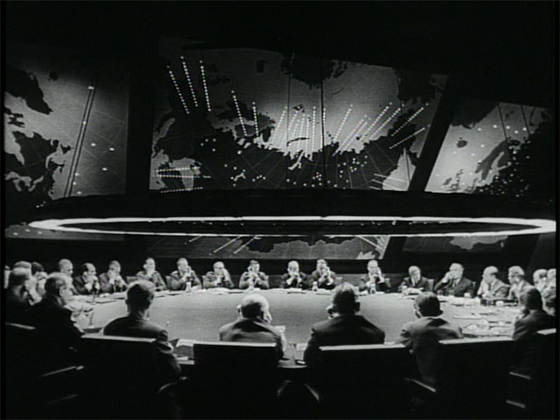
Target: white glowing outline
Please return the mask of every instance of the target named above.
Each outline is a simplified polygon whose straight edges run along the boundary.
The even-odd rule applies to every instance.
[[[72,225],[90,223],[99,223],[106,224],[123,222],[128,223],[145,222],[251,222],[359,222],[392,221],[435,222],[452,223],[462,223],[466,222],[491,224],[492,223],[524,225],[528,229],[479,232],[456,232],[401,234],[380,234],[376,236],[401,237],[448,237],[452,236],[469,237],[478,237],[500,235],[512,236],[517,235],[538,234],[556,232],[556,221],[543,219],[503,218],[483,217],[479,218],[453,217],[430,217],[416,216],[412,217],[390,216],[342,216],[283,216],[199,217],[176,217],[158,218],[136,217],[89,218],[73,219],[50,219],[32,222],[28,225],[33,228],[67,232],[148,235],[164,236],[239,237],[255,236],[255,234],[206,233],[160,232],[142,232],[115,230],[86,229],[67,226]],[[309,235],[299,234],[259,234],[259,236],[274,237],[304,237]],[[332,237],[356,237],[361,235],[351,234],[336,234]]]

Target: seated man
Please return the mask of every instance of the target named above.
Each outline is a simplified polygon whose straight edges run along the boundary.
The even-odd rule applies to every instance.
[[[73,263],[68,259],[60,259],[57,265],[58,267],[58,272],[67,276],[71,279],[73,278]],[[72,283],[70,286],[70,290],[73,295],[78,295],[78,293],[74,286],[72,281]]]
[[[520,302],[520,298],[523,293],[527,290],[533,288],[533,285],[528,282],[525,278],[525,274],[523,269],[519,266],[513,266],[508,269],[508,281],[510,282],[511,286],[508,296],[509,299],[514,299],[518,302]]]
[[[535,361],[536,353],[536,344],[534,341],[534,333],[541,330],[551,328],[555,328],[555,318],[546,313],[543,309],[543,302],[541,294],[537,289],[532,287],[524,291],[520,297],[520,304],[521,308],[520,313],[514,324],[513,340],[515,341],[514,354],[514,371],[521,374],[532,376],[532,372]]]
[[[96,269],[94,265],[90,263],[86,263],[82,265],[82,273],[80,276],[74,277],[73,281],[73,285],[78,294],[83,295],[98,294],[100,291],[100,285],[98,277],[96,275]]]
[[[28,297],[27,291],[24,284],[31,278],[31,274],[28,269],[21,267],[16,267],[8,274],[8,287],[5,293],[5,303],[6,307],[5,318],[6,322],[19,324],[30,325],[31,321],[29,315],[31,307]]]
[[[240,316],[235,322],[222,326],[219,331],[219,335],[220,341],[233,342],[275,343],[277,347],[278,360],[282,357],[286,345],[286,339],[280,331],[271,325],[272,319],[270,314],[268,301],[261,294],[253,293],[245,296],[238,307],[238,311]]]
[[[268,276],[264,272],[260,271],[260,266],[259,262],[255,260],[251,260],[248,267],[247,271],[242,274],[240,278],[239,287],[241,289],[246,289],[250,288],[255,287],[263,289],[269,289]]]
[[[33,276],[37,280],[36,291],[40,297],[44,296],[45,292],[44,288],[48,275],[41,263],[35,262],[31,262],[31,271]]]
[[[154,284],[156,290],[167,290],[167,286],[162,276],[156,269],[156,264],[154,258],[147,258],[143,266],[143,270],[139,271],[136,275],[137,280],[143,280],[148,281]]]
[[[72,300],[72,293],[70,288],[71,278],[64,274],[55,272],[49,275],[45,284],[45,294],[41,302],[33,306],[31,313],[32,323],[36,328],[39,343],[42,347],[46,370],[52,369],[77,363],[77,349],[79,345],[79,340],[83,333],[81,329],[74,323],[72,311],[65,306]]]
[[[331,305],[327,309],[329,316],[328,320],[317,323],[312,326],[311,336],[304,354],[304,360],[310,367],[318,364],[320,354],[319,347],[324,346],[349,345],[360,344],[383,344],[385,337],[385,333],[362,316],[357,314],[360,309],[359,297],[356,288],[349,283],[343,283],[335,287]]]
[[[334,289],[336,286],[336,273],[331,271],[325,259],[318,259],[317,262],[316,269],[311,273],[310,278],[311,283],[319,288],[330,290]]]
[[[542,293],[546,287],[547,283],[547,270],[545,269],[538,269],[533,272],[533,284],[537,289],[542,295]]]
[[[494,300],[492,299],[504,299],[508,297],[509,291],[509,286],[497,278],[498,269],[494,266],[489,266],[484,269],[481,282],[477,294],[477,296],[483,299]]]
[[[213,271],[208,272],[203,278],[203,286],[205,289],[212,288],[223,287],[231,289],[234,287],[231,277],[223,262],[218,261],[213,264]]]
[[[423,292],[425,291],[429,291],[431,286],[429,280],[421,275],[421,271],[419,267],[415,266],[410,266],[408,270],[409,274],[409,277],[405,277],[402,282],[399,286],[399,291],[403,292],[405,291],[410,294]]]
[[[367,274],[360,279],[359,291],[366,291],[369,293],[381,292],[385,292],[389,290],[390,286],[389,281],[384,277],[380,268],[377,260],[369,260],[367,266]]]
[[[24,286],[24,294],[26,299],[30,305],[36,304],[41,300],[41,296],[38,291],[38,282],[37,278],[33,274],[33,264],[27,261],[19,261],[13,264],[14,269],[17,268],[22,268],[28,270],[30,276],[26,280]]]
[[[170,275],[168,286],[169,290],[177,290],[198,289],[202,286],[201,282],[195,272],[190,266],[186,258],[179,258],[176,263],[177,265],[177,270],[173,271]]]
[[[282,281],[281,286],[284,288],[298,288],[304,290],[311,288],[307,280],[307,275],[300,271],[299,263],[295,260],[289,262],[287,268],[287,273],[283,274],[281,278]]]
[[[460,327],[453,323],[448,322],[440,317],[443,313],[440,308],[440,303],[436,295],[431,292],[424,292],[416,297],[414,305],[414,310],[418,320],[409,322],[403,325],[400,335],[396,342],[405,345],[411,352],[415,358],[417,367],[421,378],[426,384],[433,386],[435,382],[437,354],[437,348],[439,340],[463,338]]]
[[[551,316],[556,317],[556,301],[557,295],[556,286],[546,288],[542,294],[545,312]]]
[[[161,382],[163,383],[175,381],[179,378],[181,370],[173,352],[173,348],[168,341],[168,334],[166,330],[158,325],[148,321],[148,313],[155,296],[154,292],[155,288],[154,284],[145,280],[139,280],[131,284],[127,291],[126,303],[128,310],[128,315],[114,320],[107,324],[103,330],[103,335],[116,336],[120,336],[140,338],[151,338],[156,339],[156,344],[159,367],[161,374]]]
[[[450,266],[449,270],[445,275],[440,282],[438,282],[434,288],[434,292],[438,293],[440,292],[444,295],[448,296],[463,297],[473,297],[475,285],[474,282],[463,276],[464,268],[461,264],[454,263]]]
[[[108,269],[106,273],[102,273],[99,277],[99,281],[101,292],[106,293],[110,293],[121,292],[126,291],[128,286],[126,282],[123,278],[121,274],[121,264],[117,261],[114,260],[109,263]]]

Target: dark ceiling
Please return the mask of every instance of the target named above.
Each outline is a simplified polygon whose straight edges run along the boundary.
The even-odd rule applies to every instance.
[[[69,48],[86,49],[93,53],[115,52],[122,54],[141,54],[146,43],[160,35],[205,41],[216,46],[236,46],[272,49],[409,69],[451,74],[475,97],[529,105],[550,106],[555,103],[556,33],[557,2],[550,1],[406,2],[333,2],[327,1],[297,2],[142,2],[120,1],[84,2],[78,1],[50,2],[4,1],[7,39],[11,41],[25,41]]]

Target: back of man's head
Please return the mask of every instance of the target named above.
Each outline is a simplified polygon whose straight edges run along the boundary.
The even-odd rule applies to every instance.
[[[341,314],[352,314],[358,312],[360,308],[359,297],[356,288],[351,284],[346,282],[337,286],[334,291],[332,302],[332,308],[334,312]]]
[[[269,304],[267,300],[262,295],[254,293],[256,294],[250,294],[244,297],[240,305],[241,315],[245,318],[250,318],[252,319],[260,317],[267,313],[269,308]]]
[[[19,266],[21,267],[16,267],[10,272],[8,282],[8,287],[13,288],[23,286],[26,281],[30,279],[31,275],[29,269]]]
[[[415,306],[422,316],[428,317],[431,316],[438,316],[442,314],[439,301],[437,296],[432,292],[424,292],[416,297],[415,302]]]
[[[32,262],[31,265],[31,270],[33,275],[34,275],[40,272],[44,272],[45,271],[43,265],[37,262]]]
[[[143,310],[148,309],[152,302],[154,298],[155,294],[155,288],[152,282],[142,280],[138,280],[131,284],[127,292],[127,302],[131,309],[138,310]]]
[[[30,262],[26,261],[19,261],[15,263],[14,262],[13,268],[23,268],[27,269],[31,271],[32,267],[32,265]]]
[[[69,282],[68,276],[62,273],[56,272],[50,274],[47,278],[44,288],[45,288],[45,294],[48,296],[60,296],[60,289],[64,286],[68,286]]]
[[[540,292],[535,288],[530,288],[521,294],[519,299],[522,306],[529,310],[536,310],[543,309],[543,300]]]

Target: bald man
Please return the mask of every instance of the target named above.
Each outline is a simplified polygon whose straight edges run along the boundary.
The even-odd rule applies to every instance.
[[[438,282],[434,288],[434,292],[448,296],[463,297],[470,297],[474,296],[474,290],[475,286],[474,282],[463,276],[464,268],[461,264],[454,263],[450,266],[449,270],[442,279]]]
[[[276,343],[277,349],[278,359],[282,358],[286,342],[285,337],[278,329],[271,325],[272,319],[268,301],[261,294],[253,293],[244,297],[241,303],[238,307],[239,317],[235,322],[224,325],[220,328],[219,333],[220,341],[235,342]]]
[[[82,274],[78,276],[73,279],[73,285],[78,294],[83,295],[97,294],[101,291],[100,284],[98,278],[96,274],[96,269],[94,265],[90,263],[86,263],[82,265]]]
[[[477,296],[484,299],[504,299],[508,297],[509,291],[509,286],[497,278],[498,270],[495,266],[489,266],[484,269],[482,276],[482,280],[477,293]]]

